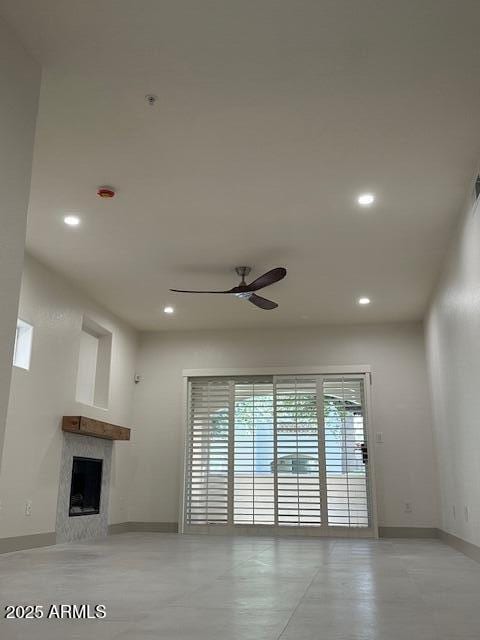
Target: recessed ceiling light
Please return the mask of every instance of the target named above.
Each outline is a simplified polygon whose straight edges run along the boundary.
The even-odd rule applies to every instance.
[[[78,216],[74,215],[68,215],[64,217],[64,222],[66,225],[74,227],[74,226],[78,226],[80,223],[80,219]]]
[[[174,308],[171,306],[166,306],[164,309],[164,313],[169,314],[175,313],[174,312]]]
[[[359,205],[360,205],[364,207],[369,206],[373,204],[375,200],[375,198],[374,194],[370,193],[366,193],[359,195],[357,199]]]
[[[362,297],[358,299],[358,304],[362,305],[366,305],[370,304],[371,301],[370,300],[368,297]]]

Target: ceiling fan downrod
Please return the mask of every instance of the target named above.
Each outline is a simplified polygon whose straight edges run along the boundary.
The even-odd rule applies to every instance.
[[[251,268],[247,266],[240,266],[235,268],[237,274],[241,279],[241,283],[237,286],[242,287],[246,287],[248,286],[244,278],[251,272]],[[239,292],[233,295],[241,299],[248,299],[252,296],[252,292]]]

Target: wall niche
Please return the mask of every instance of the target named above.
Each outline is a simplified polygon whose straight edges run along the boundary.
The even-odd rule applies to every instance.
[[[82,324],[77,373],[76,396],[77,402],[87,405],[107,409],[109,400],[110,373],[112,345],[112,333],[91,319],[84,316]]]

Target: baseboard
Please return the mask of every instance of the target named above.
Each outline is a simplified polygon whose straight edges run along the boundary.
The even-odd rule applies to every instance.
[[[116,534],[130,532],[151,532],[174,533],[178,533],[178,523],[174,522],[126,522],[109,525],[108,530],[109,534]]]
[[[139,532],[155,532],[174,533],[178,533],[179,528],[178,523],[174,522],[130,522],[131,530]]]
[[[427,527],[390,527],[379,527],[379,538],[438,538],[439,534],[438,529]]]
[[[0,538],[0,554],[8,553],[22,550],[55,545],[56,541],[56,536],[55,532],[47,532],[49,533],[44,533],[4,538]]]
[[[453,548],[459,551],[468,557],[480,563],[480,547],[472,543],[470,543],[454,535],[444,531],[440,529],[438,532],[439,538],[444,542]]]
[[[113,534],[131,532],[163,532],[178,533],[178,523],[168,522],[126,522],[109,525],[109,534]],[[422,527],[379,527],[379,537],[388,538],[438,538],[438,531],[436,528]]]
[[[129,522],[122,522],[124,523],[120,523],[112,524],[108,525],[108,535],[120,534],[125,533],[131,531]]]

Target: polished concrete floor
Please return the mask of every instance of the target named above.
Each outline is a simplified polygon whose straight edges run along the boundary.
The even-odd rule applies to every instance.
[[[46,612],[51,604],[105,604],[107,613],[106,620],[0,620],[0,640],[150,639],[167,640],[392,640],[480,640],[480,565],[436,540],[394,540],[390,541],[235,538],[128,533],[100,540],[0,555],[0,599],[3,611],[6,604],[42,604]]]

